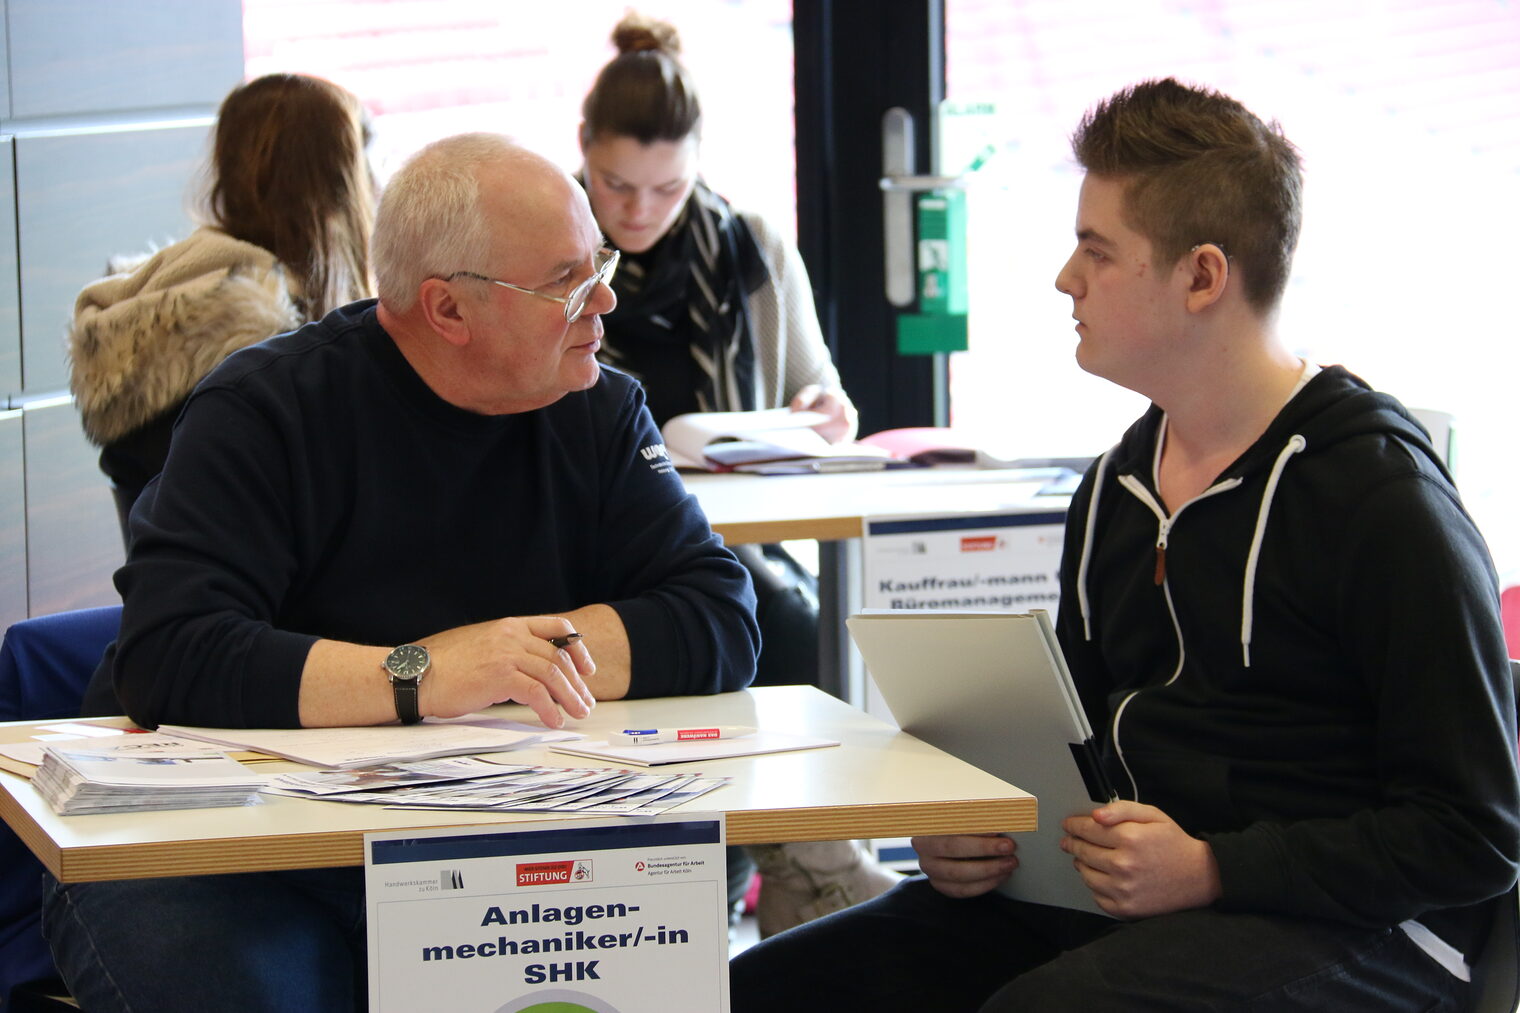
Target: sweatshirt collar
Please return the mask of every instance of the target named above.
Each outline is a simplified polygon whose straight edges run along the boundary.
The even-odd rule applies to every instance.
[[[1318,365],[1306,361],[1294,387],[1266,432],[1198,498],[1232,490],[1270,461],[1242,574],[1243,597],[1240,627],[1240,639],[1243,667],[1250,667],[1250,648],[1254,623],[1254,593],[1258,563],[1279,482],[1290,461],[1308,447],[1308,440],[1295,423],[1312,417],[1290,409],[1322,371]],[[1158,527],[1158,554],[1164,547],[1171,525],[1189,503],[1179,504],[1169,516],[1159,503],[1159,464],[1166,434],[1167,416],[1154,404],[1122,441],[1099,459],[1085,525],[1077,579],[1078,608],[1083,621],[1084,639],[1092,640],[1090,602],[1087,585],[1099,502],[1107,472],[1113,467],[1119,483],[1143,502],[1156,516]],[[1140,480],[1148,472],[1149,486]]]

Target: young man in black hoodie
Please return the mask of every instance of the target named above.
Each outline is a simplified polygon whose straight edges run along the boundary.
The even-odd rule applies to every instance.
[[[993,889],[1018,870],[1014,841],[995,835],[915,839],[925,874],[876,901],[768,941],[734,961],[735,1010],[857,1004],[875,1010],[1463,1010],[1468,978],[1496,897],[1513,885],[1520,840],[1514,698],[1499,618],[1495,576],[1484,545],[1426,435],[1400,405],[1338,366],[1322,369],[1291,354],[1273,326],[1299,231],[1301,174],[1298,155],[1282,134],[1227,97],[1164,79],[1121,91],[1087,115],[1073,141],[1086,175],[1077,214],[1077,248],[1055,283],[1073,302],[1081,367],[1152,398],[1153,406],[1089,471],[1069,510],[1059,627],[1063,648],[1122,800],[1065,821],[1062,846],[1110,919],[1010,901]]]

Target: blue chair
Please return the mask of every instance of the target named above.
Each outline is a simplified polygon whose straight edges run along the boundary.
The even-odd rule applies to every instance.
[[[85,689],[107,646],[115,639],[120,625],[121,605],[53,614],[24,620],[9,627],[0,646],[0,720],[45,720],[77,717]],[[58,975],[40,928],[41,864],[8,828],[0,827],[0,964],[0,1003],[5,1010],[48,1009],[43,995],[51,989],[35,987],[38,983],[55,981]]]

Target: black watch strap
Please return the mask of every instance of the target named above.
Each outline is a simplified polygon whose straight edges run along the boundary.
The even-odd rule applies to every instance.
[[[425,646],[414,644],[404,644],[392,650],[381,666],[388,674],[391,682],[397,716],[403,724],[415,724],[421,720],[419,693],[419,684],[431,667],[430,654]]]
[[[397,716],[404,725],[417,724],[421,719],[419,704],[419,680],[393,679],[391,680]]]

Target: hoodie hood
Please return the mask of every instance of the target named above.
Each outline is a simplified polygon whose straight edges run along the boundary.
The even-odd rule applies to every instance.
[[[70,381],[88,438],[97,445],[111,444],[178,405],[208,371],[233,351],[300,325],[302,317],[293,303],[284,270],[271,253],[206,226],[180,242],[132,262],[114,261],[111,270],[124,269],[86,287],[79,295],[68,337]]]
[[[1391,436],[1428,460],[1450,485],[1455,483],[1423,427],[1392,397],[1372,390],[1365,382],[1339,365],[1320,370],[1280,411],[1263,435],[1220,475],[1198,499],[1232,490],[1265,473],[1266,479],[1259,499],[1253,536],[1242,569],[1243,604],[1239,629],[1243,664],[1249,668],[1257,562],[1269,527],[1273,502],[1281,477],[1299,454],[1324,452],[1345,440],[1368,435]],[[1159,521],[1157,584],[1164,576],[1165,540],[1170,521],[1156,487],[1155,478],[1166,415],[1154,404],[1096,464],[1093,497],[1087,514],[1078,572],[1078,604],[1086,639],[1093,637],[1087,581],[1099,504],[1109,474],[1150,508]],[[1170,516],[1181,513],[1189,504],[1180,504]]]

